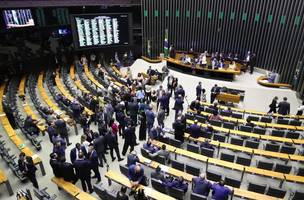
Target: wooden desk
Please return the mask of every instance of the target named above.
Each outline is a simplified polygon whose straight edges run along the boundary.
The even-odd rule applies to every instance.
[[[149,197],[156,200],[174,200],[174,198],[167,195],[159,192],[148,187],[142,186],[144,185],[140,185],[135,189],[137,190],[141,188],[142,189],[144,189],[145,195]],[[104,175],[106,176],[104,177],[108,177],[107,178],[116,182],[121,185],[123,185],[130,189],[131,189],[131,185],[129,179],[125,176],[121,174],[115,172],[111,170]]]
[[[5,173],[3,172],[5,171],[0,170],[0,184],[5,184],[8,192],[11,197],[14,193],[11,186],[9,181]]]
[[[95,84],[98,88],[105,89],[103,86],[103,85],[100,84],[93,76],[89,70],[87,65],[85,65],[83,66],[85,74],[91,82]]]
[[[19,85],[19,88],[18,93],[20,98],[24,98],[25,96],[25,89],[26,77],[27,76],[23,75]]]
[[[240,102],[241,97],[242,96],[233,94],[225,93],[221,93],[217,95],[216,98],[219,101],[227,102],[238,103]]]
[[[268,78],[265,76],[263,75],[257,78],[257,83],[263,86],[277,88],[286,88],[291,89],[292,87],[292,85],[284,83],[270,83],[268,82]]]
[[[217,159],[213,158],[208,158],[210,157],[205,156],[182,149],[173,147],[171,145],[165,144],[167,148],[168,151],[196,160],[223,167],[240,171],[244,173],[244,172],[258,174],[256,175],[265,176],[271,178],[275,178],[281,180],[282,182],[286,180],[287,181],[291,181],[300,183],[304,184],[304,177],[292,175],[292,177],[290,176],[285,176],[288,174],[285,174],[268,170],[261,169],[254,167],[249,167],[234,163]],[[157,141],[153,141],[153,144],[160,148],[164,143]]]
[[[61,188],[72,196],[75,197],[80,193],[83,191],[80,189],[72,183],[66,181],[62,178],[53,177],[51,180],[60,188]]]
[[[225,128],[214,126],[212,126],[214,130],[221,132],[237,135],[242,136],[259,139],[273,141],[279,142],[283,142],[297,144],[304,144],[304,140],[302,139],[298,139],[296,140],[288,138],[282,137],[273,136],[269,135],[261,135],[253,133],[245,132],[237,130],[233,130]],[[187,123],[189,124],[193,124],[195,122],[192,120],[187,119]],[[207,124],[199,123],[197,124],[201,126],[202,127],[207,127]]]
[[[82,84],[80,80],[76,80],[75,72],[75,68],[74,65],[71,65],[70,70],[70,74],[69,72],[71,80],[73,80],[77,88],[81,90],[81,91],[85,93],[89,93],[91,92],[87,90]]]
[[[162,59],[151,59],[145,56],[141,56],[142,59],[150,63],[158,63],[162,62]]]
[[[185,172],[163,165],[155,161],[153,161],[144,157],[140,155],[139,156],[139,162],[151,168],[155,169],[159,166],[164,173],[165,171],[165,173],[175,177],[179,177],[182,176],[186,181],[191,183],[194,176]],[[273,200],[278,199],[270,196],[257,193],[241,189],[228,186],[229,187],[234,190],[234,191],[233,195],[238,197],[251,199],[256,200]],[[214,182],[209,180],[213,185]]]

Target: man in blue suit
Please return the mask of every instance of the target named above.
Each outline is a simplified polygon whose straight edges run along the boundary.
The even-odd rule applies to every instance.
[[[148,133],[150,133],[150,131],[154,124],[155,118],[155,114],[152,110],[152,109],[151,105],[146,112],[147,125]]]
[[[212,186],[212,182],[211,184],[208,180],[207,181],[204,174],[203,173],[198,177],[194,177],[192,178],[192,182],[194,185],[193,192],[200,195],[207,196],[208,196]]]
[[[190,125],[189,129],[190,135],[192,138],[197,138],[201,136],[201,128],[197,123],[199,122],[196,120],[195,119],[194,124]]]
[[[78,177],[81,181],[82,187],[85,192],[87,191],[87,186],[90,194],[91,192],[92,194],[93,190],[91,183],[91,178],[90,173],[91,175],[91,169],[90,162],[84,158],[86,157],[84,155],[81,151],[78,156],[79,157],[78,159],[74,161],[74,165],[76,173],[77,179]]]
[[[72,150],[71,148],[70,155],[70,159],[73,164],[75,160],[79,158],[79,154],[82,152],[85,156],[86,157],[87,157],[87,153],[85,148],[83,145],[82,147],[80,143],[76,143],[75,147]]]
[[[88,159],[90,162],[91,169],[93,170],[95,174],[92,178],[97,178],[97,183],[101,181],[101,177],[98,169],[98,156],[93,144],[91,144],[89,145],[88,154]]]

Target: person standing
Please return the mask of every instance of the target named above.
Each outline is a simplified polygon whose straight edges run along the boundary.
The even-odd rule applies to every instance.
[[[91,192],[92,194],[93,190],[91,182],[91,169],[90,162],[84,158],[86,157],[84,155],[81,151],[79,154],[79,158],[73,163],[75,168],[77,178],[81,180],[82,187],[85,193],[86,192],[88,188],[90,194]]]
[[[140,121],[139,136],[139,140],[141,141],[146,140],[147,129],[147,125],[146,114],[147,113],[143,112],[140,114],[141,118],[140,116]]]
[[[130,124],[128,124],[128,126],[125,131],[124,138],[125,139],[123,148],[122,153],[122,154],[124,157],[126,153],[129,147],[130,147],[130,151],[131,153],[134,149],[135,142],[136,138],[135,133],[135,127]]]
[[[162,128],[164,128],[165,112],[165,109],[164,111],[163,107],[160,107],[160,108],[157,114],[157,119],[158,125]]]
[[[301,105],[297,108],[297,112],[296,115],[303,115],[304,105],[304,101],[302,101],[302,105]]]
[[[182,97],[181,93],[175,100],[174,108],[173,108],[175,111],[175,119],[177,118],[178,114],[178,113],[183,112],[183,104],[184,102],[182,98]]]
[[[148,133],[149,133],[154,124],[155,120],[155,115],[153,111],[152,112],[152,107],[149,106],[148,110],[146,110],[145,114],[146,112],[147,125]]]
[[[272,113],[276,113],[277,111],[277,104],[278,98],[279,97],[275,96],[272,101],[270,105],[269,104],[269,108],[270,108],[268,112],[269,114]]]
[[[183,142],[184,142],[184,134],[185,130],[184,125],[182,122],[180,117],[179,116],[173,124],[175,139],[180,141]]]
[[[93,141],[94,148],[96,151],[99,161],[99,166],[103,167],[103,160],[107,165],[107,161],[105,157],[106,147],[106,140],[103,134],[101,135],[100,135],[97,133],[95,133],[94,136],[95,139]]]
[[[64,176],[62,176],[61,163],[58,159],[58,157],[56,153],[51,153],[50,156],[50,162],[49,162],[51,167],[52,167],[53,174],[56,175],[54,176],[60,178]]]
[[[169,77],[168,75],[167,82],[167,91],[169,92],[170,96],[171,97],[173,89],[173,84],[174,78],[171,74]]]
[[[70,159],[73,164],[79,157],[80,153],[83,153],[85,156],[86,158],[87,154],[86,150],[84,146],[83,145],[82,147],[80,143],[76,143],[75,147],[72,150],[71,148],[70,155]]]
[[[199,177],[193,177],[192,180],[193,185],[194,183],[193,191],[194,193],[205,196],[208,196],[211,188],[212,186],[212,185],[207,179],[206,181],[205,174],[201,173]]]
[[[97,178],[97,182],[96,183],[100,182],[101,180],[100,171],[99,173],[98,164],[98,156],[93,144],[90,144],[89,147],[88,155],[88,159],[90,162],[90,166],[93,171],[96,174],[91,178]]]
[[[202,85],[200,81],[196,87],[196,99],[200,101],[201,99],[202,89]]]
[[[105,136],[106,140],[106,142],[107,144],[110,149],[110,154],[112,159],[112,163],[116,158],[117,157],[114,157],[113,151],[114,149],[118,158],[118,161],[122,161],[123,160],[120,156],[119,147],[118,148],[118,143],[116,135],[113,134],[112,131],[108,131],[107,135]]]
[[[214,101],[220,90],[220,89],[217,85],[216,83],[212,88],[211,91],[211,98],[210,103],[212,104]]]
[[[66,140],[66,143],[68,146],[72,144],[72,143],[69,142],[69,138],[68,133],[66,122],[60,118],[59,114],[57,117],[57,120],[55,121],[55,125],[57,133],[59,133],[59,134],[62,138]]]
[[[78,180],[78,179],[75,173],[74,165],[68,162],[67,163],[65,158],[61,158],[60,163],[61,161],[61,171],[62,171],[61,173],[64,180],[68,182],[72,182],[74,185]]]
[[[33,161],[32,157],[28,156],[26,156],[25,159],[25,173],[28,178],[32,183],[35,188],[38,189],[39,189],[38,183],[36,178],[36,174],[35,174],[37,170],[37,169],[34,164]]]
[[[137,123],[137,119],[138,111],[139,107],[136,99],[133,99],[133,102],[128,103],[128,110],[130,117],[132,120],[133,125],[135,125],[136,127]]]
[[[291,103],[287,102],[287,97],[285,97],[284,96],[283,101],[281,101],[278,105],[278,113],[282,115],[289,115],[290,113],[290,104]]]

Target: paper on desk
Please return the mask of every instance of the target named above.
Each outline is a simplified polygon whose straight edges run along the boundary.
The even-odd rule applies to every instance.
[[[161,170],[164,172],[168,172],[169,168],[168,166],[161,166]]]
[[[39,157],[38,156],[37,153],[36,155],[35,153],[32,157],[33,161],[34,160]]]

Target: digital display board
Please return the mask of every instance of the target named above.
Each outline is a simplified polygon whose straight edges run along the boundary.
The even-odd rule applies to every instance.
[[[16,28],[27,27],[31,26],[35,26],[35,25],[31,10],[29,9],[13,9],[9,10],[3,10],[3,15],[5,24],[7,29]]]

